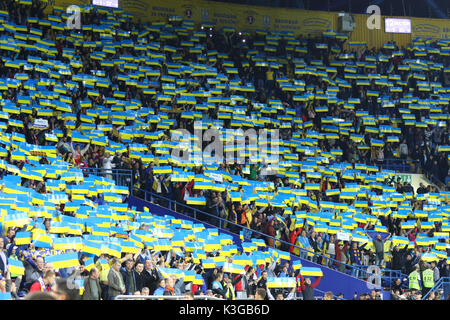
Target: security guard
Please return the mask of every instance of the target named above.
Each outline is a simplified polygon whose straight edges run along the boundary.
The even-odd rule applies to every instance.
[[[423,289],[422,291],[424,297],[434,286],[434,273],[432,269],[431,271],[431,266],[428,264],[427,264],[426,268],[427,269],[422,272],[423,285]]]
[[[420,279],[419,266],[416,265],[414,271],[409,274],[409,289],[420,290],[421,290],[421,288],[419,282]]]

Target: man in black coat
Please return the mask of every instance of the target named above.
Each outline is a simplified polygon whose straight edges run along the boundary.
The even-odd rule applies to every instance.
[[[401,270],[405,266],[406,258],[408,247],[406,244],[404,248],[400,250],[398,246],[394,246],[392,253],[392,264],[391,268],[394,270]]]
[[[150,259],[146,259],[148,260],[145,260],[144,269],[142,272],[143,278],[143,287],[148,287],[150,292],[154,292],[156,290],[157,286],[157,282],[159,281],[159,277],[157,272],[153,265],[152,261]]]
[[[137,291],[141,292],[143,287],[145,287],[146,276],[144,274],[144,266],[142,262],[138,261],[135,266],[134,271],[133,269],[135,281],[136,284],[135,291]]]

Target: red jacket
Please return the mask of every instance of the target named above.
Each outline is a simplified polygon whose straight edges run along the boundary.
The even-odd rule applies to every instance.
[[[300,281],[301,283],[299,287],[298,285],[297,292],[299,292],[303,291],[306,287],[306,285],[304,281],[304,277],[303,276],[299,274],[296,278],[297,282],[298,282],[298,278],[300,278]],[[315,288],[320,282],[321,281],[321,277],[316,277],[315,281],[311,285],[312,288]]]
[[[37,282],[34,282],[30,288],[29,292],[32,293],[30,292],[41,291],[49,291],[47,292],[51,291],[51,286],[49,285],[46,286],[45,290],[42,290],[41,283],[39,281],[35,281]]]
[[[347,252],[349,245],[347,242],[343,247],[341,251],[341,248],[340,250],[338,245],[339,241],[336,241],[335,246],[335,260],[340,261],[343,254],[345,255]],[[340,267],[340,263],[338,262],[336,262],[336,266]]]
[[[297,239],[299,234],[301,233],[302,229],[303,228],[297,228],[297,229],[292,231],[290,237],[290,243],[293,245],[295,245]],[[290,253],[293,253],[295,248],[293,247],[295,246],[291,246],[290,249]]]
[[[194,182],[194,180],[190,180],[192,181],[188,183],[190,184],[186,184],[184,188],[181,191],[181,197],[184,201],[184,198],[186,190],[186,188],[190,196],[192,194],[192,190]]]

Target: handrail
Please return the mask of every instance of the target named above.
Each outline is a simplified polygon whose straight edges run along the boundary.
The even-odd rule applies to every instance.
[[[426,300],[432,291],[433,292],[434,292],[438,290],[442,287],[444,283],[449,283],[450,285],[450,277],[443,277],[439,279],[435,284],[422,299],[422,300]]]
[[[114,168],[109,169],[105,168],[82,167],[81,169],[83,173],[88,175],[93,174],[93,175],[102,176],[111,175],[115,181],[117,185],[128,186],[131,194],[134,184],[134,177],[132,169]],[[125,179],[129,177],[129,182],[123,183],[127,180],[119,179],[124,177]]]
[[[303,252],[310,253],[321,258],[324,258],[328,261],[332,261],[344,265],[352,270],[355,268],[359,269],[360,273],[365,272],[364,266],[358,266],[347,264],[337,260],[306,249],[279,239],[273,237],[258,231],[236,224],[233,222],[200,210],[178,202],[174,200],[167,198],[150,191],[134,187],[134,189],[139,191],[144,192],[145,197],[145,201],[147,201],[147,195],[150,194],[150,196],[162,199],[168,202],[169,206],[168,210],[172,210],[172,202],[178,206],[186,208],[194,212],[194,217],[196,220],[196,212],[200,213],[218,220],[220,223],[218,228],[222,228],[222,222],[228,224],[233,225],[241,229],[250,233],[255,233],[265,238],[269,238],[275,241],[273,243],[279,242],[288,246],[296,248]],[[338,271],[330,268],[326,265],[320,264],[321,266],[331,270]],[[357,278],[350,274],[350,276],[356,279],[362,280],[363,279]],[[228,231],[235,233],[230,230]],[[381,270],[384,271],[384,269]]]

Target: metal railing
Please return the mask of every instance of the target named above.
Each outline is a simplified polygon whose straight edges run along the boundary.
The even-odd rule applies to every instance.
[[[432,292],[442,291],[442,294],[446,294],[444,293],[450,294],[450,277],[442,277],[437,281],[433,287],[422,299],[422,300],[426,300]],[[443,297],[445,298],[441,300],[443,300],[447,299],[447,297]]]
[[[111,179],[115,181],[116,185],[121,186],[127,186],[131,193],[134,183],[133,170],[129,169],[125,169],[111,168],[113,169],[97,168],[84,167],[80,168],[85,176],[90,175],[94,175]]]
[[[266,234],[243,226],[201,210],[162,196],[150,191],[134,187],[133,195],[142,198],[146,201],[153,203],[174,211],[191,217],[218,228],[226,230],[235,234],[239,234],[242,230],[246,239],[255,238],[265,239],[267,244],[269,239],[273,239],[273,248],[278,243],[280,244],[278,248],[289,253],[291,248],[299,249],[300,254],[299,257],[320,265],[323,267],[337,271],[341,271],[337,268],[333,268],[336,264],[344,266],[344,273],[348,275],[363,281],[367,281],[371,274],[366,272],[368,267],[363,265],[359,266],[347,264],[329,257],[270,236]],[[388,269],[380,267],[380,272],[381,282],[389,285],[390,290],[393,282],[396,277],[401,279],[408,276],[402,274],[398,271]],[[326,263],[320,263],[325,259]]]
[[[371,159],[371,162],[378,166],[380,166],[384,169],[389,170],[393,170],[400,173],[417,173],[419,168],[420,168],[420,161],[418,160],[413,160],[398,158],[389,158],[381,160],[375,159]]]
[[[444,182],[442,182],[439,178],[432,174],[428,175],[427,176],[431,183],[436,185],[440,190],[445,190],[446,186],[447,187]]]

